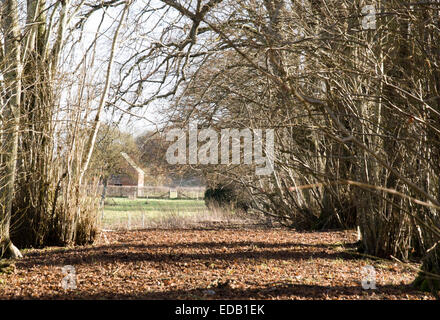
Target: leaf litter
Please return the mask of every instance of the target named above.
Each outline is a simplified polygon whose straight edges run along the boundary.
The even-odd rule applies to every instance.
[[[354,231],[300,232],[285,229],[247,228],[243,229],[185,230],[148,230],[104,232],[93,245],[68,248],[28,249],[23,259],[11,262],[12,268],[5,263],[0,271],[0,299],[342,299],[406,299],[429,300],[434,299],[431,295],[413,289],[411,283],[417,274],[414,269],[394,261],[366,259],[350,253],[348,248],[357,240]],[[367,265],[374,265],[376,272],[376,290],[364,290],[361,285],[362,268]],[[65,290],[61,285],[64,276],[61,268],[66,265],[72,265],[75,269],[76,289]],[[419,264],[410,264],[415,268]]]

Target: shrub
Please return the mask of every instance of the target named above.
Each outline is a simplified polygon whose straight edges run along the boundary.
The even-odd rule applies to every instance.
[[[235,209],[246,212],[251,208],[251,202],[242,191],[241,193],[238,188],[230,185],[216,185],[218,186],[206,189],[204,197],[206,206],[210,209],[216,208],[216,207],[228,210],[233,210]]]

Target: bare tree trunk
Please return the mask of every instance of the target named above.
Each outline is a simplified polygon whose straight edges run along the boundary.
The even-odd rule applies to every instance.
[[[18,149],[19,122],[20,112],[21,79],[20,44],[20,35],[18,21],[18,6],[16,0],[2,0],[3,9],[2,26],[5,31],[5,53],[6,70],[4,73],[4,80],[8,99],[6,103],[4,114],[5,123],[4,124],[5,134],[4,132],[3,146],[5,153],[4,158],[4,185],[0,186],[0,199],[3,204],[0,209],[0,240],[1,256],[16,258],[22,257],[21,253],[12,243],[10,239],[10,226],[12,206],[16,176],[16,165]]]
[[[101,122],[101,114],[105,104],[110,86],[110,82],[113,68],[114,56],[115,51],[120,29],[127,13],[131,1],[127,1],[122,13],[119,23],[115,31],[112,42],[109,60],[105,79],[105,83],[104,88],[101,94],[99,103],[93,125],[92,130],[92,134],[90,135],[86,145],[86,151],[85,158],[83,162],[79,177],[79,181],[78,185],[81,186],[85,172],[87,171],[94,148],[98,132]]]

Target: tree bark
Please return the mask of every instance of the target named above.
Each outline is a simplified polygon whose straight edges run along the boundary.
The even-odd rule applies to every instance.
[[[7,97],[4,113],[4,130],[3,149],[5,152],[2,165],[3,168],[4,184],[0,186],[0,199],[3,204],[0,209],[0,243],[1,257],[17,258],[22,257],[21,253],[12,243],[10,239],[10,224],[11,218],[16,176],[18,145],[20,108],[21,85],[21,74],[22,68],[20,58],[20,36],[18,18],[18,5],[16,0],[2,0],[3,7],[2,26],[5,31],[4,48],[5,64],[4,81],[6,89]]]

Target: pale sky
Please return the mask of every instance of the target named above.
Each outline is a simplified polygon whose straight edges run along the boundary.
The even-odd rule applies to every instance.
[[[125,132],[129,132],[135,136],[137,136],[148,130],[154,130],[157,124],[161,122],[162,115],[159,110],[160,108],[160,102],[156,102],[147,108],[132,110],[130,112],[138,116],[128,115],[124,116],[124,120],[120,122],[119,128]],[[113,28],[104,33],[104,37],[101,37],[98,43],[97,59],[100,62],[96,64],[97,69],[95,73],[96,79],[103,81],[97,77],[102,77],[107,67],[107,61],[110,54],[109,45],[113,36]],[[97,11],[89,17],[84,29],[83,48],[88,48],[95,36],[102,17],[102,11]],[[119,36],[115,58],[115,62],[124,60],[124,52],[121,50],[126,42],[131,40],[132,33],[124,32],[124,28],[131,26],[124,25]],[[105,17],[101,27],[101,32],[110,27],[113,20],[119,18],[119,14],[122,10],[122,6],[106,10]],[[111,120],[116,121],[120,118],[121,113],[119,110],[114,113],[118,114],[112,118],[112,112],[105,111],[102,116],[102,121],[107,121]],[[145,29],[157,23],[158,19],[153,16],[148,20],[148,24],[144,24],[141,28]],[[147,45],[149,40],[147,39],[142,39]],[[130,8],[131,12],[135,12],[136,8]],[[141,6],[143,2],[135,2]],[[112,75],[114,80],[117,75]],[[133,37],[139,36],[134,34]]]

